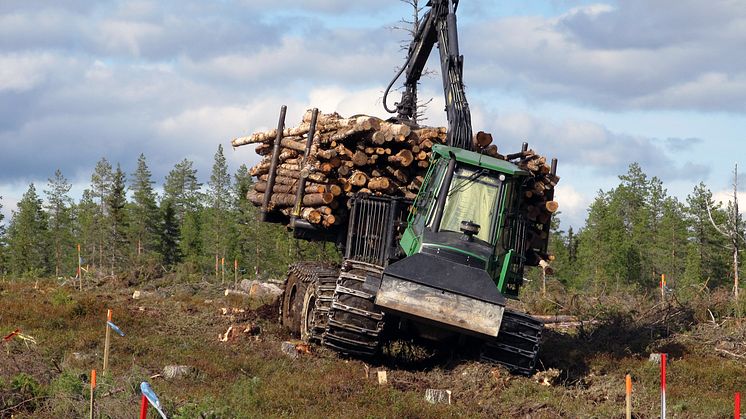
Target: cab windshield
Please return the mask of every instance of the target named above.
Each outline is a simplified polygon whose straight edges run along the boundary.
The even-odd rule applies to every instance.
[[[487,170],[470,167],[460,167],[455,171],[444,209],[440,230],[445,231],[461,232],[461,222],[468,221],[477,224],[481,227],[475,237],[489,243],[492,242],[492,234],[498,210],[498,196],[500,188],[500,180]]]

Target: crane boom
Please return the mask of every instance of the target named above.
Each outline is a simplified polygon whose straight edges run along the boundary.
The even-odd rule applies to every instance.
[[[448,123],[447,145],[473,151],[471,119],[470,111],[464,90],[463,77],[463,57],[459,51],[456,14],[458,0],[431,0],[427,3],[430,8],[419,25],[409,48],[407,61],[402,70],[406,70],[405,88],[400,101],[396,103],[396,110],[389,110],[384,96],[384,107],[391,113],[397,112],[398,118],[402,120],[416,122],[417,86],[433,47],[437,43],[439,47],[440,63]],[[387,89],[387,93],[395,81],[402,74],[401,70]]]

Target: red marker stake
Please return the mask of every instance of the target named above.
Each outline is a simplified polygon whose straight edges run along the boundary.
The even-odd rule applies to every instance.
[[[740,397],[740,392],[736,392],[735,395],[734,417],[736,419],[740,419],[741,416],[740,413],[741,408],[740,407],[741,402]]]
[[[663,353],[661,355],[661,419],[666,419],[666,372],[667,354]]]
[[[147,417],[148,405],[148,401],[145,395],[142,395],[141,398],[140,415],[140,419],[146,419]]]

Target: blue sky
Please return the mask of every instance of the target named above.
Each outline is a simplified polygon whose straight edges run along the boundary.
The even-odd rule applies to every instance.
[[[31,181],[41,189],[57,167],[73,182],[76,195],[88,185],[94,163],[103,156],[131,171],[139,154],[144,152],[159,183],[174,164],[184,158],[194,160],[203,180],[207,178],[217,144],[224,144],[232,169],[257,160],[249,148],[229,149],[230,138],[274,126],[279,105],[289,105],[289,121],[299,120],[305,109],[315,106],[326,112],[384,114],[380,102],[383,89],[403,59],[399,44],[407,35],[391,28],[410,13],[409,6],[397,0],[283,0],[163,1],[5,0],[0,5],[0,191],[7,216]],[[465,57],[465,79],[476,130],[492,131],[500,150],[515,151],[524,140],[542,154],[559,157],[561,181],[558,193],[564,225],[582,225],[586,208],[598,190],[612,188],[630,163],[637,160],[649,175],[661,176],[670,192],[682,199],[701,180],[724,199],[733,165],[744,160],[743,134],[746,121],[746,9],[739,0],[652,0],[600,1],[541,0],[465,1],[459,8],[461,49]],[[427,112],[429,124],[445,124],[438,75],[424,79],[420,96],[434,99]]]

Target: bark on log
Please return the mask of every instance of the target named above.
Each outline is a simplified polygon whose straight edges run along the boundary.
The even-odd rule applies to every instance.
[[[321,223],[322,219],[322,215],[319,211],[314,208],[305,207],[301,209],[298,217],[307,221],[313,224],[317,224]],[[280,211],[284,214],[289,217],[293,217],[293,208],[291,207],[289,208],[284,208]]]
[[[250,136],[234,138],[231,142],[233,147],[237,147],[249,144],[267,142],[274,140],[276,137],[277,129],[271,129],[273,130],[262,132],[258,132],[250,135]],[[303,123],[300,126],[292,128],[287,128],[283,130],[282,137],[296,136],[300,136],[308,133],[311,124]]]
[[[292,185],[284,184],[278,184],[276,183],[273,188],[273,193],[280,193],[291,194],[297,192],[297,184]],[[305,187],[304,192],[308,194],[323,193],[327,192],[325,185],[315,184],[309,184]],[[254,184],[254,189],[258,192],[266,192],[267,182],[261,181]]]
[[[303,206],[314,207],[326,205],[334,200],[334,196],[330,193],[305,194],[302,203]],[[284,207],[291,207],[295,205],[295,200],[296,198],[294,194],[290,194],[272,193],[270,201],[273,207],[281,208]],[[256,205],[261,205],[265,196],[257,192],[250,192],[247,197],[249,201],[250,201]]]
[[[311,114],[309,110],[298,127],[284,129],[280,143],[281,149],[271,206],[290,215],[300,177],[306,178],[305,195],[302,210],[309,221],[328,226],[341,222],[347,213],[349,203],[346,198],[359,192],[380,195],[389,194],[414,198],[421,187],[423,178],[430,164],[433,144],[443,144],[447,136],[447,129],[426,127],[413,129],[409,125],[390,122],[364,115],[342,118],[337,114],[320,114],[317,119],[316,132],[309,153],[305,153]],[[482,154],[501,159],[509,159],[531,174],[523,192],[527,201],[521,208],[536,225],[547,223],[556,210],[556,203],[548,198],[559,180],[551,171],[546,158],[536,154],[533,150],[501,156],[488,133],[477,132],[473,138],[476,147]],[[255,149],[264,158],[249,171],[260,179],[250,194],[253,203],[260,204],[269,179],[270,156],[276,135],[275,129],[239,138],[235,143],[258,143]],[[537,228],[530,230],[527,242],[541,245],[546,233]],[[531,264],[539,264],[538,257]],[[306,204],[312,200],[315,205]]]
[[[300,171],[287,170],[282,168],[278,168],[277,173],[280,176],[295,178],[300,178]],[[324,174],[318,173],[310,173],[307,178],[308,180],[319,183],[326,183],[329,181]]]

